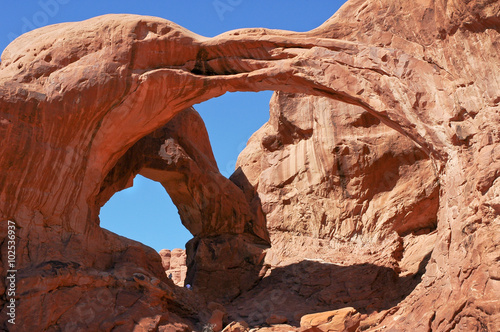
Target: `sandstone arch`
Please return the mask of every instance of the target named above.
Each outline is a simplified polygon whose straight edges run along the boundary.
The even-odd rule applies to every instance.
[[[220,174],[210,144],[207,131],[199,114],[190,107],[178,113],[164,126],[138,141],[124,154],[105,178],[97,199],[98,205],[102,205],[116,192],[129,186],[134,176],[140,174],[163,185],[176,206],[183,224],[195,237],[187,243],[189,273],[186,283],[193,284],[203,292],[213,297],[233,297],[253,284],[258,277],[264,256],[263,249],[268,248],[270,243],[265,218],[258,204],[253,203],[237,185]],[[210,287],[210,278],[226,285],[223,291],[218,287]],[[230,260],[225,253],[231,253]]]
[[[430,156],[441,183],[438,240],[422,283],[389,315],[377,323],[393,326],[442,330],[492,327],[498,319],[498,283],[497,248],[499,201],[499,85],[496,75],[500,72],[498,54],[500,16],[498,3],[489,1],[428,1],[425,5],[396,1],[369,1],[353,0],[318,29],[305,33],[252,29],[230,32],[210,39],[199,36],[163,19],[133,16],[106,16],[79,23],[67,23],[36,30],[17,39],[4,52],[0,69],[1,132],[4,138],[0,156],[0,217],[17,221],[20,252],[20,277],[29,285],[36,285],[30,299],[58,287],[48,284],[38,285],[34,274],[55,269],[65,276],[68,285],[79,285],[83,266],[103,287],[111,282],[132,290],[144,286],[154,299],[148,312],[165,309],[166,304],[158,299],[175,298],[161,283],[146,282],[145,271],[161,274],[159,261],[144,259],[135,266],[128,261],[135,251],[144,254],[141,248],[99,230],[97,223],[99,204],[97,198],[106,177],[123,155],[140,139],[165,124],[186,107],[229,91],[254,91],[266,89],[328,97],[363,108],[414,141]],[[26,324],[53,324],[39,315],[35,315]],[[114,266],[117,270],[105,281],[99,273]],[[98,249],[91,255],[82,254],[81,249],[96,245]],[[133,313],[138,320],[144,314],[141,308]],[[56,261],[75,262],[61,265]],[[136,283],[129,283],[132,274]],[[93,291],[105,290],[95,286]]]

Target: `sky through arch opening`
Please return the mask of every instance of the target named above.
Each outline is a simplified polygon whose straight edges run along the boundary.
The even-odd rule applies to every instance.
[[[101,227],[149,246],[158,251],[165,249],[185,248],[185,244],[193,237],[182,223],[177,208],[161,183],[147,178],[138,174],[134,179],[134,185],[130,188],[115,193],[101,209],[100,215]],[[248,140],[257,130],[269,120],[269,102],[273,92],[268,90],[256,93],[250,92],[241,92],[229,93],[193,106],[202,117],[209,135],[211,146],[221,174],[227,178],[234,172],[237,158],[240,153],[245,147]]]
[[[116,193],[112,197],[101,209],[100,215],[101,227],[105,228],[118,234],[140,242],[149,246],[158,251],[165,249],[185,248],[185,244],[192,236],[188,230],[182,224],[176,208],[167,192],[160,183],[149,179],[138,174],[134,179],[134,185],[131,187]]]

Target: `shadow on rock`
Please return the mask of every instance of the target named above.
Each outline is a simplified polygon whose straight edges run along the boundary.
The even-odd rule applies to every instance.
[[[359,265],[344,266],[316,261],[308,260],[282,267],[274,268],[269,276],[265,277],[255,288],[233,301],[229,310],[232,320],[244,320],[252,326],[262,325],[271,314],[287,317],[288,323],[298,326],[302,316],[306,314],[339,309],[346,307],[352,307],[362,314],[369,314],[392,308],[412,292],[420,282],[430,255],[423,259],[417,274],[401,277],[392,269],[367,263]]]

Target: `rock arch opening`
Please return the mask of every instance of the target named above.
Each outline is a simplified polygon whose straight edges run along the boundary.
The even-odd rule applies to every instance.
[[[201,236],[212,236],[214,231],[217,236],[221,226],[216,223],[226,223],[226,232],[231,233],[238,227],[247,231],[252,228],[253,221],[243,227],[236,224],[246,222],[237,219],[248,219],[250,214],[249,209],[236,185],[243,185],[228,179],[234,172],[239,152],[245,147],[249,137],[269,120],[269,102],[272,92],[264,91],[257,93],[230,93],[197,105],[198,112],[193,109],[185,110],[161,129],[143,138],[127,152],[108,175],[100,195],[102,201],[115,190],[125,185],[127,179],[137,181],[142,188],[131,187],[115,193],[101,209],[101,226],[150,246],[160,253],[167,275],[172,276],[177,285],[182,285],[186,274],[185,264],[186,254],[174,249],[185,249],[186,243],[193,237],[180,221],[178,216]],[[160,215],[152,218],[160,219],[153,224],[163,223],[158,228],[158,232],[168,232],[175,231],[175,235],[165,236],[162,242],[160,233],[152,239],[146,234],[142,234],[136,229],[150,223],[147,216],[131,215],[131,206],[142,203],[131,200],[131,194],[136,191],[135,195],[141,195],[145,190],[149,190],[146,197],[139,198],[146,201],[152,195],[160,195],[164,197],[161,203],[156,197],[152,197],[148,204],[154,204]],[[121,224],[122,213],[127,214],[126,219],[134,225],[110,225],[109,219]],[[261,226],[261,241],[264,246],[267,241],[266,230]],[[127,204],[127,209],[119,212],[119,197],[123,197],[121,204]],[[214,142],[218,157],[216,162],[211,142]],[[165,222],[177,225],[166,228]],[[168,238],[181,233],[181,238]],[[226,194],[230,196],[233,191],[233,197],[221,197]],[[174,195],[173,203],[168,193]],[[259,210],[259,206],[254,204],[254,210]],[[137,207],[144,213],[145,207]],[[260,224],[264,220],[259,213]],[[150,225],[146,228],[154,231]],[[227,202],[234,198],[234,203]]]
[[[133,181],[133,186],[125,189],[114,194],[106,204],[100,209],[100,226],[124,236],[135,239],[158,250],[180,248],[185,250],[185,243],[191,238],[191,234],[183,227],[177,210],[170,197],[161,184],[138,174]],[[241,92],[229,93],[196,105],[196,110],[202,118],[210,139],[210,145],[220,172],[224,177],[228,178],[233,174],[239,153],[244,149],[249,138],[255,132],[269,120],[269,101],[272,95],[271,91],[255,92]],[[144,232],[137,233],[137,226],[145,226],[151,231],[157,228],[160,233],[156,234]],[[174,234],[179,234],[180,240],[174,235],[170,235],[170,230],[174,230]],[[162,245],[161,236],[165,237]],[[152,225],[147,225],[150,220]]]
[[[179,212],[182,223],[195,237],[186,244],[188,273],[186,281],[208,291],[221,292],[209,284],[217,273],[229,286],[227,292],[233,296],[241,291],[241,287],[247,287],[258,274],[264,257],[260,254],[270,244],[264,217],[259,205],[244,193],[239,186],[245,185],[243,177],[236,182],[225,177],[219,172],[204,123],[199,114],[192,107],[180,112],[165,125],[137,141],[118,161],[105,178],[98,197],[98,204],[105,202],[118,190],[127,186],[131,178],[138,174],[158,182],[165,188]],[[228,274],[226,258],[229,251],[233,254],[231,269]],[[247,280],[239,282],[242,274]]]
[[[273,92],[271,91],[261,91],[259,92],[239,92],[227,93],[219,97],[213,98],[193,106],[201,116],[204,122],[209,135],[213,151],[220,173],[227,178],[233,174],[236,168],[237,159],[242,150],[246,147],[248,141],[253,134],[269,121],[269,105]]]
[[[106,204],[101,208],[100,215],[100,225],[104,228],[123,236],[140,242],[155,249],[158,252],[163,249],[167,249],[172,250],[177,248],[185,249],[185,244],[192,238],[192,234],[182,225],[177,209],[163,186],[159,183],[151,180],[140,175],[136,175],[133,181],[133,186],[118,192],[114,194]]]
[[[187,245],[187,283],[196,285],[208,296],[221,297],[221,279],[228,288],[223,291],[226,300],[238,295],[271,270],[286,271],[291,259],[326,259],[324,264],[352,264],[355,271],[363,271],[363,264],[371,263],[370,268],[383,274],[382,283],[373,285],[380,288],[393,273],[405,273],[394,286],[400,288],[390,299],[356,306],[357,310],[366,311],[368,305],[378,309],[384,308],[415,287],[426,264],[435,236],[426,240],[404,237],[431,233],[436,227],[439,188],[429,157],[411,141],[387,126],[361,107],[322,97],[281,92],[275,92],[272,99],[269,121],[254,133],[236,164],[238,168],[229,180],[220,174],[201,117],[192,109],[183,110],[163,127],[141,139],[129,149],[107,176],[108,184],[120,182],[119,177],[132,170],[162,184],[178,207],[183,223],[196,236]],[[376,256],[384,262],[379,266],[369,254],[364,260],[356,261],[335,254],[335,250],[359,250],[364,246],[375,252],[386,245],[388,249]],[[407,258],[404,254],[410,247],[423,245],[424,256]],[[296,251],[304,237],[316,243],[310,246],[313,250]],[[319,263],[315,273],[335,273],[349,269],[331,269]],[[267,249],[272,240],[275,246],[267,251],[271,258],[266,261],[263,249]],[[355,300],[361,303],[371,300],[366,293]],[[389,211],[384,205],[392,205],[391,201],[398,202],[398,208]],[[178,277],[179,269],[172,269],[177,285],[181,284]],[[293,267],[288,275],[298,278]],[[402,193],[409,191],[415,194],[403,197]],[[238,253],[228,260],[227,253]],[[287,245],[297,248],[286,252]],[[311,193],[308,188],[322,189]],[[354,244],[338,245],[342,242]]]

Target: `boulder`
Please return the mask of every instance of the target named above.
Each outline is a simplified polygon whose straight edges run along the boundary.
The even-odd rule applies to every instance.
[[[307,332],[321,331],[326,332],[354,332],[358,328],[361,316],[354,308],[348,308],[306,315],[301,318],[300,324],[302,331]]]
[[[238,321],[240,322],[232,322],[224,328],[223,332],[245,332],[249,331],[249,328],[247,323],[243,321]]]
[[[274,325],[287,323],[288,320],[286,316],[285,316],[273,314],[266,319],[266,323],[269,325]]]

